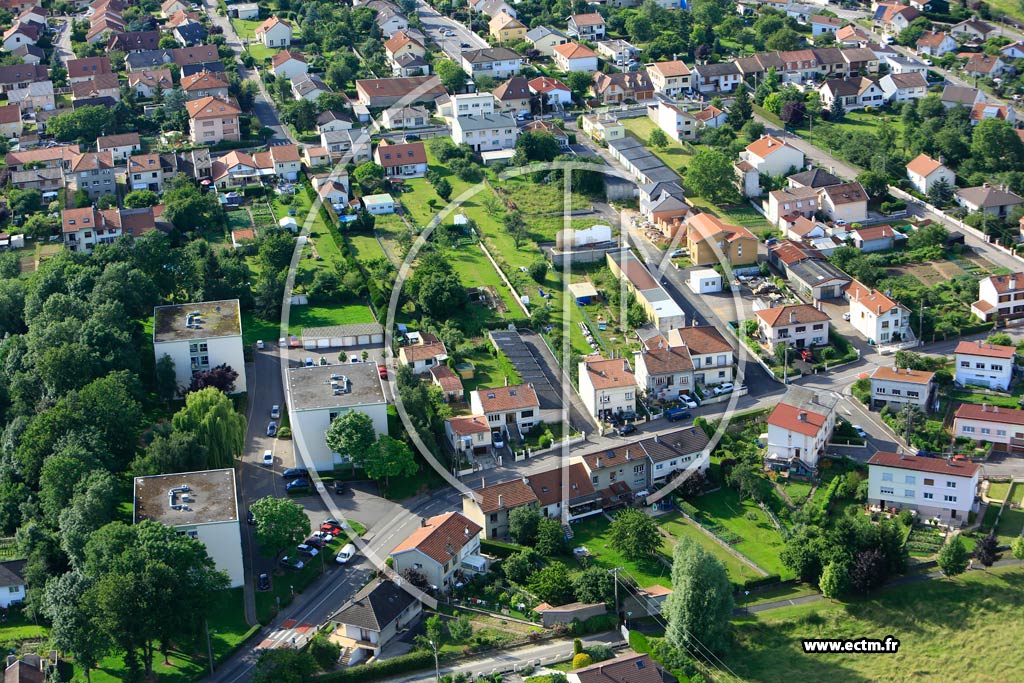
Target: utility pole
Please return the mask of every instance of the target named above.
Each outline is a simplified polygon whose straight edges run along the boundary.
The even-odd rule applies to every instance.
[[[788,343],[784,343],[784,367],[783,365],[784,375],[783,380],[784,386],[788,384]]]
[[[206,633],[206,637],[208,653],[208,658],[211,676],[215,675],[214,674],[214,661],[212,651],[212,644],[207,620],[204,619],[204,628]]]
[[[619,604],[618,587],[619,583],[618,576],[618,572],[622,570],[622,567],[616,567],[610,570],[613,575],[614,591],[615,613],[617,620],[619,616]]]

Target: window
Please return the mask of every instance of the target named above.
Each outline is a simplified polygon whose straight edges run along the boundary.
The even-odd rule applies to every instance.
[[[633,392],[626,392],[625,395],[625,399],[628,400],[632,400],[633,398]]]
[[[944,495],[944,498],[943,498],[945,502],[953,502],[953,503],[957,502],[957,496],[953,495]]]
[[[663,468],[663,463],[657,463],[655,467],[656,470],[662,470]]]
[[[596,485],[597,484],[599,483],[599,477],[597,476],[593,476],[592,479],[592,483]]]
[[[925,478],[923,483],[927,486],[934,486],[934,479],[929,478]]]
[[[931,500],[934,499],[934,494],[929,492],[924,492],[923,494],[923,498],[927,500]]]
[[[996,434],[998,436],[1006,436],[1006,430],[1002,429],[997,429]]]
[[[498,517],[497,513],[491,513],[490,516],[490,520],[493,524],[497,522],[497,517]]]
[[[948,488],[952,489],[957,488],[957,483],[954,481],[948,481],[947,479],[946,484],[946,488]]]
[[[981,431],[981,434],[986,435],[990,434],[991,431],[990,428],[984,427],[982,427],[980,431]]]
[[[893,474],[890,472],[883,472],[882,475],[882,481],[893,481]]]
[[[643,473],[644,471],[645,466],[643,464],[639,464],[634,466],[634,473],[637,474]]]
[[[916,484],[916,476],[912,475],[906,475],[905,478],[905,483],[911,485]]]
[[[969,368],[969,362],[965,361],[961,361],[960,366],[960,367],[965,368]]]
[[[880,489],[880,493],[884,495],[893,495],[895,490],[891,487],[881,487]]]
[[[912,489],[905,489],[904,493],[904,497],[913,498],[915,494],[914,490]]]
[[[502,417],[498,414],[493,414],[488,416],[488,421],[491,422],[499,422],[501,418]]]
[[[964,424],[961,431],[964,433],[973,433],[975,432],[975,428],[973,426],[965,425]]]
[[[521,411],[521,417],[524,418],[529,418],[534,416],[534,412],[531,408],[531,410],[525,410]]]
[[[819,330],[823,329],[824,325],[819,323],[812,326],[812,329],[815,330]]]

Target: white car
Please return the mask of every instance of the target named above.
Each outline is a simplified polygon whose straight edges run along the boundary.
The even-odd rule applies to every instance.
[[[259,350],[264,350],[265,348],[265,344],[263,340],[257,340],[256,344],[256,348]]]
[[[684,256],[688,253],[688,249],[683,248],[673,250],[675,251],[671,251],[670,258],[676,258]]]
[[[734,385],[731,383],[725,383],[718,386],[713,389],[713,394],[717,396],[731,392],[734,388]]]
[[[276,404],[273,405],[270,413],[270,417],[275,420],[280,418],[280,406]]]
[[[346,544],[338,553],[336,557],[336,562],[339,564],[347,564],[356,554],[356,547],[352,544]]]
[[[850,321],[851,319],[851,314],[850,312],[846,312],[842,314],[842,319],[845,321]]]
[[[274,461],[273,454],[271,450],[265,450],[262,457],[262,465],[266,467],[272,467]]]

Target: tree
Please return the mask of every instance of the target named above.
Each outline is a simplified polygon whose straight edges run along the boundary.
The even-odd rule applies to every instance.
[[[331,642],[324,634],[319,634],[310,641],[308,649],[308,654],[321,670],[328,671],[336,665],[340,657],[340,647],[337,643]]]
[[[828,564],[822,572],[819,582],[819,587],[823,595],[827,598],[832,599],[836,599],[842,595],[848,589],[849,579],[848,567],[843,563],[834,561]]]
[[[871,548],[858,552],[849,571],[849,575],[852,586],[860,592],[867,593],[883,583],[887,575],[887,561],[885,556],[879,549]]]
[[[409,567],[401,573],[402,578],[410,584],[422,591],[425,591],[431,586],[423,573],[411,567]]]
[[[438,680],[440,679],[439,668],[439,654],[445,639],[444,624],[439,614],[435,614],[425,620],[424,634],[416,636],[416,640],[418,644],[430,650],[433,654],[435,662],[435,670]]]
[[[712,652],[719,652],[728,644],[731,613],[734,606],[731,583],[721,562],[709,554],[700,545],[685,537],[677,545],[673,553],[672,578],[673,593],[667,598],[663,611],[668,623],[665,636],[669,643],[681,651],[694,651],[690,641],[691,634],[700,639],[704,646]]]
[[[780,112],[780,117],[787,125],[796,126],[800,125],[806,117],[806,108],[803,101],[787,101],[782,104]]]
[[[963,573],[967,569],[969,562],[969,554],[966,549],[960,536],[953,536],[940,550],[938,554],[937,561],[938,566],[945,576],[952,577]]]
[[[73,656],[76,663],[84,669],[87,681],[91,680],[91,670],[97,666],[101,658],[110,651],[111,643],[105,634],[93,626],[92,615],[88,613],[84,598],[95,581],[76,570],[50,578],[46,584],[42,605],[42,615],[52,623],[49,636],[54,647]]]
[[[103,106],[86,106],[51,117],[46,121],[46,131],[59,141],[65,142],[77,140],[84,141],[93,141],[103,135],[113,133],[116,127],[113,110]]]
[[[687,187],[697,194],[715,203],[727,203],[736,198],[737,192],[734,183],[734,176],[732,172],[732,162],[726,153],[718,149],[701,148],[697,150],[691,159],[685,173],[685,183]]]
[[[202,193],[185,174],[180,174],[172,180],[170,188],[164,192],[163,202],[166,206],[164,217],[179,230],[184,231],[215,228],[224,224],[223,210],[217,198],[217,194],[212,192]]]
[[[275,559],[288,548],[297,544],[307,537],[311,530],[310,521],[301,505],[290,499],[268,496],[254,502],[251,507],[255,520],[255,535],[261,546],[274,552]]]
[[[159,197],[155,192],[148,190],[136,190],[127,194],[124,199],[124,204],[125,208],[138,208],[151,207],[159,204]]]
[[[1012,125],[1007,121],[993,118],[980,121],[974,128],[970,149],[972,158],[981,161],[988,170],[995,172],[1019,170],[1024,167],[1024,144],[1016,134]]]
[[[989,533],[978,541],[975,546],[974,555],[984,567],[991,567],[997,559],[997,553],[998,541],[993,533]]]
[[[552,134],[544,131],[530,131],[520,135],[515,144],[518,159],[517,163],[522,164],[528,162],[550,162],[555,160],[561,152],[558,142]]]
[[[565,536],[559,521],[551,518],[544,518],[539,521],[537,531],[536,549],[542,556],[549,557],[557,556],[565,547]]]
[[[246,430],[246,421],[244,416],[236,412],[232,401],[223,393],[212,386],[187,394],[185,407],[178,411],[172,418],[173,429],[195,434],[202,446],[206,448],[209,466],[213,468],[231,467],[235,457],[243,453]]]
[[[547,262],[544,258],[540,258],[531,263],[528,269],[530,277],[536,282],[540,284],[544,284],[549,267]]]
[[[830,107],[828,119],[833,122],[841,122],[845,116],[846,111],[841,97],[835,97]]]
[[[384,168],[371,161],[366,161],[357,166],[352,174],[355,180],[365,189],[377,189],[384,180]]]
[[[1014,558],[1020,560],[1024,560],[1024,537],[1018,536],[1013,541],[1011,545],[1011,551]]]
[[[309,652],[284,648],[263,650],[259,653],[250,678],[251,683],[304,683],[312,679],[316,668],[316,662]]]
[[[362,466],[369,477],[376,480],[383,480],[385,490],[391,477],[410,477],[416,474],[419,468],[412,451],[406,443],[386,435],[381,435],[374,447],[369,450],[363,461]]]
[[[460,93],[465,87],[467,79],[467,75],[460,65],[449,59],[442,59],[435,62],[434,67],[435,73],[447,90],[453,93]]]
[[[614,598],[614,578],[609,571],[600,567],[589,567],[574,578],[573,583],[574,594],[577,601],[588,603],[598,603],[602,602],[611,603]]]
[[[526,546],[530,546],[535,542],[542,517],[538,509],[531,505],[524,505],[512,509],[509,513],[509,536],[516,543]]]
[[[507,579],[516,583],[525,584],[540,564],[541,560],[539,553],[532,548],[526,548],[523,550],[512,554],[503,560],[501,564],[502,569]]]
[[[447,625],[449,634],[453,642],[460,643],[468,641],[473,633],[472,624],[467,615],[462,614],[455,619],[449,621]]]
[[[888,178],[884,173],[875,171],[866,171],[859,174],[855,179],[863,186],[869,197],[876,199],[882,198],[888,194]]]
[[[750,94],[746,83],[741,82],[737,87],[734,96],[734,101],[728,112],[727,119],[728,123],[734,130],[738,131],[744,127],[748,122],[752,120],[752,103]]]
[[[611,546],[620,552],[629,560],[636,560],[653,556],[657,553],[663,543],[663,539],[653,518],[640,510],[635,508],[626,508],[617,514],[610,526]]]
[[[586,94],[592,83],[592,74],[580,71],[575,71],[568,74],[565,80],[565,84],[569,87],[573,95],[579,98],[583,98]]]
[[[540,600],[556,606],[566,604],[573,600],[573,593],[572,584],[566,566],[559,562],[552,562],[529,577],[528,586],[531,592]]]
[[[233,392],[238,373],[225,363],[207,370],[195,372],[193,375],[192,381],[187,391],[189,393],[201,390],[208,387],[212,387],[227,394]]]
[[[434,182],[432,184],[435,191],[441,199],[447,201],[450,199],[453,189],[449,181],[445,178],[439,178]]]
[[[515,248],[519,249],[526,236],[526,225],[521,214],[517,211],[511,211],[506,213],[502,220],[505,231],[512,236]]]
[[[648,145],[659,150],[665,150],[669,145],[669,138],[661,128],[654,128],[650,134],[648,140]]]
[[[349,458],[353,466],[362,466],[371,450],[375,447],[376,435],[372,419],[365,413],[356,410],[352,410],[342,414],[333,420],[325,435],[326,444],[332,451]]]
[[[147,476],[168,473],[208,470],[206,449],[201,445],[196,434],[174,431],[168,435],[158,434],[146,448],[144,453],[135,458],[131,466],[131,472],[136,476]]]

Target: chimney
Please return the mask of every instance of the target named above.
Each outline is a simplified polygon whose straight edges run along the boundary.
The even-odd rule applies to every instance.
[[[796,313],[793,309],[790,312],[790,324],[792,324],[796,323]]]
[[[464,535],[468,537],[470,534],[470,530],[468,526],[466,526],[464,530]]]
[[[656,433],[653,438],[653,439],[655,443],[659,443],[659,435]]]
[[[485,477],[481,477],[481,488],[484,488],[486,485],[485,481]]]
[[[877,308],[877,315],[881,315],[881,305],[878,305]]]
[[[498,508],[500,509],[504,508],[503,494],[499,494],[498,497]],[[468,530],[467,528],[467,532],[468,534]]]
[[[802,411],[798,413],[798,421],[802,422],[806,422],[807,420],[807,413]]]

